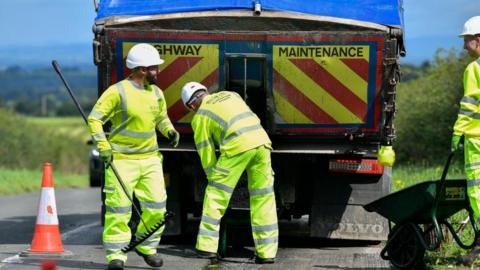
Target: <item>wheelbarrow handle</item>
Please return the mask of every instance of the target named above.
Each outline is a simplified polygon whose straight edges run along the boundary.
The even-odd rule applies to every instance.
[[[436,233],[435,234],[437,237],[439,241],[443,238],[443,234],[437,219],[437,214],[438,204],[440,200],[441,195],[444,193],[446,178],[447,173],[451,163],[451,161],[455,153],[455,151],[451,151],[448,157],[441,176],[440,182],[436,191],[435,197],[433,202],[431,216],[434,227]]]
[[[444,182],[443,183],[445,182],[446,176],[448,172],[451,162],[452,159],[455,154],[456,151],[451,151],[448,156],[446,163],[443,170],[442,175],[440,180]]]

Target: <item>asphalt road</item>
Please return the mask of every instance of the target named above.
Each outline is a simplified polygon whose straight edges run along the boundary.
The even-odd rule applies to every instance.
[[[389,263],[379,258],[380,246],[361,242],[348,242],[328,241],[300,236],[281,236],[279,250],[276,263],[272,265],[256,265],[253,261],[254,250],[252,246],[229,248],[227,257],[217,261],[194,258],[193,253],[195,238],[195,226],[191,226],[191,234],[183,237],[163,237],[159,250],[164,256],[164,265],[161,269],[180,269],[184,270],[193,269],[390,269]],[[100,224],[100,191],[97,187],[89,189],[55,189],[55,195],[63,247],[72,255],[54,258],[57,269],[107,269],[101,242],[102,228]],[[0,197],[0,270],[42,269],[42,265],[49,259],[45,257],[22,257],[18,255],[29,248],[32,240],[36,219],[40,192],[14,196]],[[130,253],[125,269],[150,269],[138,255]],[[284,226],[292,226],[280,224],[280,230]]]

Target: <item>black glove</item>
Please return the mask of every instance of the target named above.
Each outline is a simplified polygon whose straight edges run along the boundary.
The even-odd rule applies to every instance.
[[[179,143],[180,135],[176,130],[170,130],[168,133],[168,137],[170,141],[170,145],[176,148],[177,147]]]

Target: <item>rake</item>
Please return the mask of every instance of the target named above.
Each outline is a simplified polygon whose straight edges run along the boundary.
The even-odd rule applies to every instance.
[[[132,204],[134,210],[139,217],[147,232],[141,236],[143,237],[135,238],[132,236],[130,243],[125,247],[120,250],[125,253],[130,251],[140,244],[146,240],[163,226],[167,222],[165,221],[175,215],[171,212],[167,211],[164,216],[163,220],[157,223],[150,228],[147,227],[145,222],[141,216],[141,213],[135,204],[119,174],[116,168],[112,162],[108,162],[106,167],[110,166],[122,188],[122,189],[129,200]],[[64,76],[57,61],[53,59],[52,64],[54,69],[57,73],[61,79],[70,95],[82,117],[84,121],[88,127],[88,123],[86,115],[69,85]],[[93,142],[96,143],[95,139],[92,137]]]

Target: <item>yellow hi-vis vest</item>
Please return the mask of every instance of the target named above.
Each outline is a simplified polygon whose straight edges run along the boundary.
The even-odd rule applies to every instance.
[[[97,143],[98,151],[112,149],[114,158],[135,159],[140,159],[149,157],[158,154],[158,147],[155,129],[157,128],[166,138],[169,131],[174,129],[172,124],[167,114],[166,103],[162,91],[155,85],[147,84],[144,90],[136,88],[129,79],[125,79],[109,87],[100,97],[91,112],[88,118],[88,122],[91,133]],[[107,140],[102,126],[107,120],[111,120],[112,128]]]
[[[222,91],[206,96],[203,100],[201,105],[192,120],[192,125],[196,147],[201,160],[202,166],[208,176],[215,167],[217,160],[215,153],[215,145],[218,146],[221,154],[230,157],[265,144],[270,148],[271,142],[267,134],[260,124],[260,120],[250,109],[243,100],[237,93],[226,91]]]
[[[480,62],[480,57],[477,60],[469,64],[465,70],[464,75],[464,95],[460,102],[460,107],[457,119],[455,123],[453,133],[456,135],[466,135],[475,137],[480,136]]]

